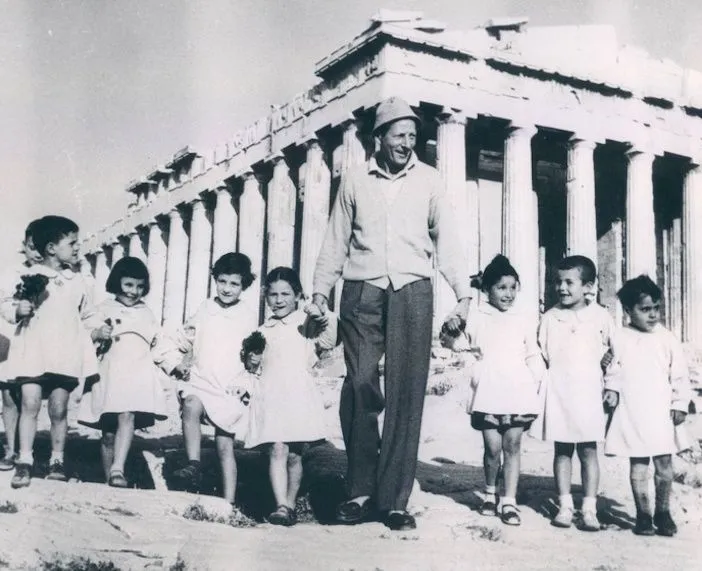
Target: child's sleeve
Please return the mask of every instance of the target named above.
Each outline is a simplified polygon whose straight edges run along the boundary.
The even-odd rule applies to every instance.
[[[614,391],[621,393],[623,369],[622,364],[620,360],[621,352],[616,349],[619,342],[618,338],[619,334],[616,329],[610,333],[609,340],[609,346],[612,353],[612,359],[604,373],[604,389]]]
[[[690,400],[692,399],[692,391],[690,383],[690,376],[687,361],[681,344],[670,333],[670,365],[669,376],[672,389],[671,409],[682,411],[687,413]]]
[[[104,316],[98,310],[94,303],[91,290],[82,275],[81,277],[83,284],[83,293],[79,307],[80,317],[85,328],[90,332],[102,326],[104,322]]]
[[[525,360],[535,382],[540,384],[546,371],[546,368],[543,356],[537,340],[537,328],[527,322],[525,325]]]
[[[155,338],[151,352],[154,363],[162,369],[165,373],[170,375],[176,367],[182,363],[186,355],[192,351],[194,339],[199,319],[199,311],[182,326],[161,329]]]
[[[17,276],[10,272],[8,272],[0,278],[0,316],[9,323],[16,324],[17,320],[16,312],[17,310],[17,303],[14,297],[14,289],[17,285],[15,282]]]
[[[542,317],[537,329],[537,344],[547,369],[549,365],[548,343],[549,337],[549,324],[551,320],[549,313],[545,313]]]

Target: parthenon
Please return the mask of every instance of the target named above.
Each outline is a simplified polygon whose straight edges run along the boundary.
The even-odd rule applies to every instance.
[[[211,287],[208,269],[213,259],[230,250],[248,254],[259,277],[278,264],[298,268],[306,293],[310,293],[314,265],[339,181],[349,167],[365,160],[374,149],[370,129],[375,106],[390,94],[406,98],[423,120],[417,155],[441,171],[458,221],[461,243],[474,272],[498,252],[505,252],[520,273],[524,305],[534,311],[552,305],[549,268],[566,253],[590,255],[599,267],[599,301],[621,320],[615,294],[624,279],[646,272],[664,288],[664,323],[685,341],[702,344],[702,215],[702,73],[657,60],[637,48],[619,46],[613,28],[605,26],[529,27],[526,19],[496,19],[470,31],[452,30],[417,13],[380,12],[367,29],[316,64],[318,83],[207,152],[186,147],[127,187],[135,201],[123,217],[87,238],[84,247],[98,284],[104,284],[111,265],[125,253],[145,259],[153,282],[147,303],[164,323],[178,323],[205,299]],[[436,277],[436,314],[440,319],[455,303],[449,288]],[[259,282],[245,293],[254,304],[258,302]]]

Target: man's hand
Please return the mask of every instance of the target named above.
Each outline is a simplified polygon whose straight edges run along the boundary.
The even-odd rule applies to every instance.
[[[328,310],[328,302],[327,298],[323,295],[318,293],[314,293],[312,297],[312,304],[318,308],[321,315],[325,315]]]
[[[451,313],[447,317],[444,322],[442,329],[447,333],[454,336],[458,336],[464,329],[468,318],[468,312],[471,298],[462,298],[458,303]]]
[[[32,315],[34,311],[34,307],[32,303],[27,300],[20,300],[17,305],[16,310],[16,315],[18,319],[21,319]]]
[[[179,380],[185,381],[189,381],[190,371],[188,367],[182,364],[178,364],[171,372],[171,376],[172,376]]]
[[[322,330],[326,329],[328,322],[328,316],[326,312],[326,299],[322,298],[324,299],[323,307],[320,307],[317,303],[313,302],[306,306],[304,310],[313,322]]]
[[[684,411],[676,410],[671,410],[671,416],[674,426],[677,426],[685,422],[686,417],[686,413]]]

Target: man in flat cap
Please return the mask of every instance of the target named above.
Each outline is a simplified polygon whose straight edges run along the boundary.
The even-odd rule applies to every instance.
[[[340,418],[348,458],[347,489],[349,500],[337,507],[337,520],[349,524],[365,521],[376,509],[388,527],[398,531],[416,528],[414,517],[405,511],[415,477],[423,404],[429,369],[433,321],[432,252],[436,250],[438,267],[456,293],[458,304],[444,324],[454,334],[466,323],[471,293],[466,259],[460,249],[440,173],[418,160],[414,152],[420,121],[407,102],[394,96],[379,104],[373,131],[379,150],[366,164],[351,170],[341,182],[314,273],[313,301],[324,314],[332,287],[343,274],[344,282],[339,311],[341,336],[344,346],[347,375],[341,391]],[[380,389],[379,362],[384,354],[384,396]],[[382,438],[379,434],[378,416],[385,409]]]

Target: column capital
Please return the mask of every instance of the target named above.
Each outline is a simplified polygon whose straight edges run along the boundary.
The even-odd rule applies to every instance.
[[[436,117],[436,121],[440,124],[452,124],[467,125],[468,117],[464,111],[449,107],[443,107]]]
[[[285,161],[285,155],[281,152],[276,152],[265,159],[265,162],[269,162],[273,164],[274,167],[280,163],[281,161]]]
[[[519,124],[512,122],[507,128],[507,138],[517,139],[518,138],[530,139],[534,137],[538,131],[538,128],[533,124]]]
[[[350,113],[337,124],[342,128],[347,129],[350,127],[358,128],[358,118],[354,114]]]
[[[599,141],[592,138],[589,138],[578,133],[573,133],[570,137],[567,142],[568,148],[576,148],[594,150],[596,147]]]
[[[303,141],[302,144],[306,151],[314,150],[318,150],[323,153],[323,150],[320,139],[315,135],[311,135]]]
[[[202,196],[198,196],[189,202],[193,210],[193,211],[198,210],[198,211],[206,209],[205,208],[204,198]]]
[[[630,162],[636,159],[649,161],[652,163],[656,156],[656,152],[649,148],[638,146],[631,145],[626,149],[624,154]]]

